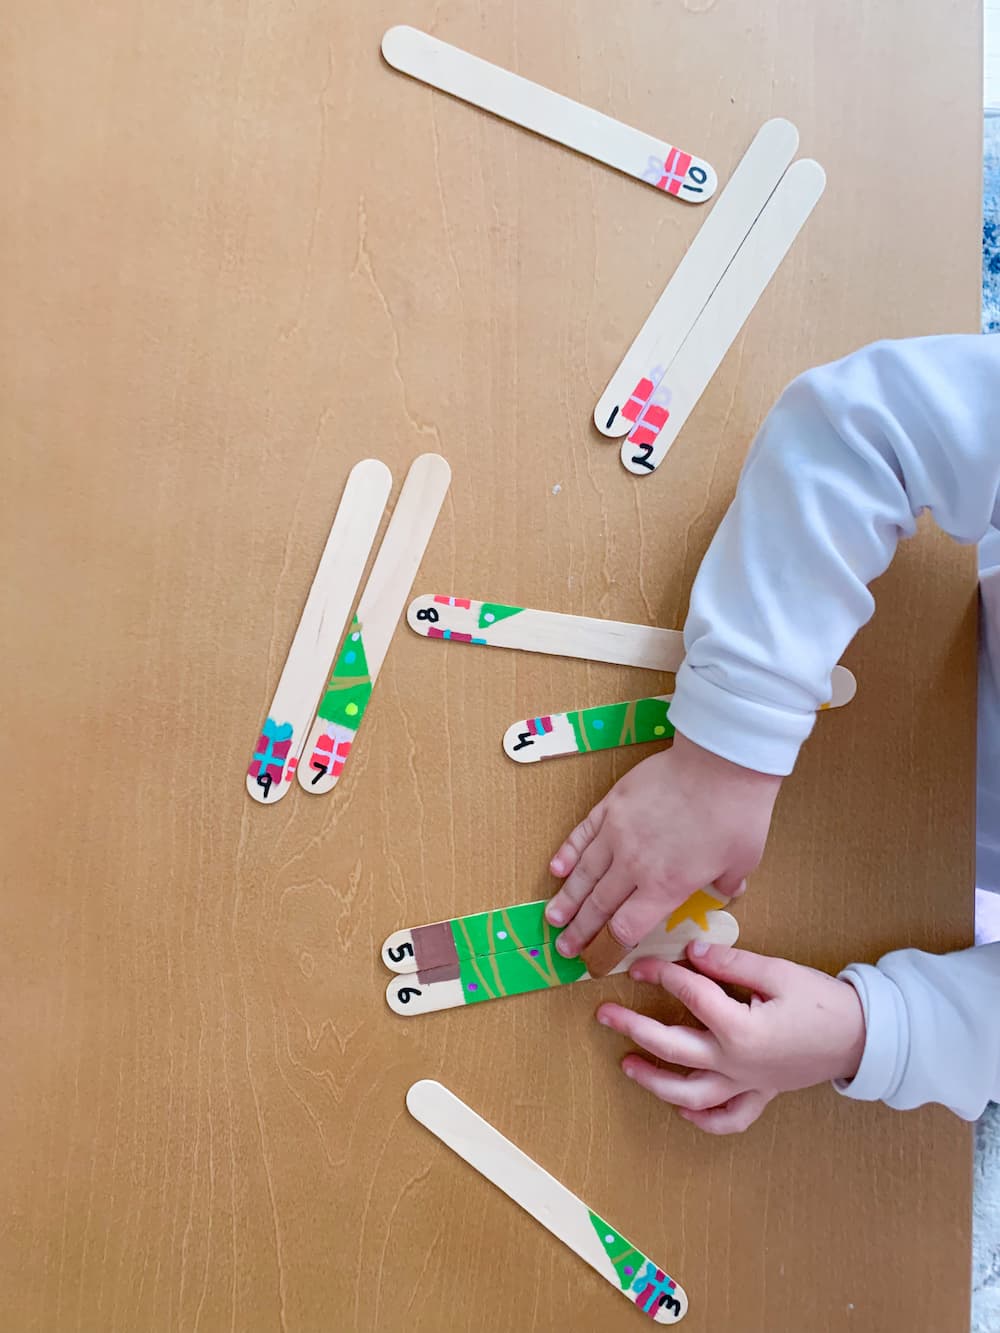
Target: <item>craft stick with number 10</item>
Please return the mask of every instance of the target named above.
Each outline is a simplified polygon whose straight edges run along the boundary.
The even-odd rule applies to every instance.
[[[783,118],[766,121],[752,141],[609,382],[595,409],[594,419],[599,432],[610,437],[626,435],[635,427],[637,416],[652,406],[640,393],[644,379],[659,380],[667,370],[797,151],[799,136],[795,126]]]
[[[327,793],[339,780],[376,680],[449,487],[451,474],[448,463],[436,454],[418,456],[409,470],[359,604],[356,619],[342,646],[317,711],[305,752],[309,759],[298,767],[299,784],[308,792]]]
[[[481,1175],[497,1187],[631,1301],[641,1313],[660,1325],[677,1323],[687,1311],[689,1300],[679,1284],[588,1206],[440,1083],[423,1079],[410,1087],[405,1098],[410,1114]]]
[[[303,751],[309,724],[349,613],[380,523],[392,483],[390,470],[376,459],[366,459],[355,465],[349,476],[272,701],[248,769],[246,783],[249,794],[260,803],[274,803],[286,793]]]
[[[621,171],[689,202],[703,202],[712,196],[717,186],[717,174],[710,164],[671,145],[410,26],[400,25],[386,30],[381,45],[384,58],[394,68],[455,97]]]
[[[683,634],[677,630],[564,614],[448,596],[425,594],[412,600],[407,611],[407,623],[419,635],[448,641],[508,648],[676,673],[685,657]],[[832,696],[829,706],[837,707],[850,702],[856,692],[856,679],[847,668],[835,666],[831,678]]]
[[[789,166],[670,365],[657,380],[650,378],[638,386],[633,429],[620,448],[624,468],[637,475],[647,475],[661,463],[822,194],[827,180],[820,164],[804,158]],[[655,412],[644,409],[642,402],[655,400],[659,406]]]

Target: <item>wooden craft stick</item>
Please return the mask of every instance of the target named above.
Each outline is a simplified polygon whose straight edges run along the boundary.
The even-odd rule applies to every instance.
[[[687,1311],[689,1300],[678,1283],[564,1186],[440,1083],[423,1079],[410,1087],[405,1100],[410,1114],[478,1172],[491,1182],[631,1301],[644,1315],[661,1325],[677,1323]]]
[[[451,474],[448,463],[436,454],[424,454],[415,460],[408,473],[358,607],[357,616],[343,644],[318,707],[305,751],[309,761],[298,766],[298,782],[307,791],[320,794],[331,790],[339,780],[397,624],[399,620],[449,486]]]
[[[286,794],[304,748],[308,726],[353,602],[384,511],[392,481],[389,469],[376,459],[359,461],[350,473],[268,712],[250,761],[246,780],[247,790],[255,801],[272,804]]]
[[[602,750],[626,745],[669,740],[675,732],[668,718],[671,695],[662,695],[550,715],[521,719],[507,728],[502,741],[504,752],[517,763],[531,763],[558,756]]]
[[[551,947],[562,931],[545,920],[544,911],[548,900],[542,899],[396,931],[383,942],[381,959],[388,969],[398,974],[430,973],[445,969],[460,973],[471,961],[505,953]],[[703,931],[709,930],[709,914],[723,907],[729,901],[713,887],[693,893],[668,919],[667,930],[672,931],[686,921],[692,922]]]
[[[778,117],[763,124],[683,257],[598,402],[593,416],[599,432],[610,437],[625,435],[635,427],[638,415],[655,407],[643,390],[646,382],[661,380],[797,151],[799,136],[795,125]]]
[[[717,186],[717,173],[707,162],[540,85],[407,25],[392,27],[382,36],[382,53],[387,62],[400,71],[453,96],[601,162],[689,202],[703,202],[712,196]]]
[[[676,630],[544,611],[442,595],[424,594],[412,600],[406,614],[409,627],[422,636],[455,642],[522,650],[676,673],[685,655],[683,634]],[[857,686],[852,672],[839,665],[832,670],[830,707],[839,707],[853,700]]]
[[[645,476],[661,463],[779,265],[825,189],[825,173],[817,162],[804,158],[789,167],[709,299],[706,306],[664,374],[657,380],[643,380],[638,397],[660,404],[655,412],[646,412],[640,403],[635,407],[634,427],[622,445],[620,458],[628,471]]]

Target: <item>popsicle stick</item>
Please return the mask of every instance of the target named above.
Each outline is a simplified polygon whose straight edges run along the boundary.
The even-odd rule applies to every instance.
[[[304,748],[309,724],[353,602],[384,511],[392,481],[388,467],[376,459],[359,461],[350,472],[273,698],[248,767],[246,785],[252,799],[272,805],[286,793]]]
[[[610,437],[626,435],[634,426],[637,413],[648,404],[649,395],[641,396],[643,381],[653,376],[658,382],[670,365],[777,184],[796,154],[799,138],[797,128],[787,120],[778,118],[767,121],[759,130],[682,259],[597,403],[593,417],[599,432]]]
[[[426,593],[412,600],[406,614],[409,627],[422,636],[455,642],[522,650],[676,673],[685,655],[683,634],[676,630],[572,615]],[[856,680],[848,668],[834,667],[831,680],[832,696],[828,706],[838,707],[851,701],[857,690]]]
[[[804,158],[789,167],[715,289],[691,331],[659,382],[647,381],[650,401],[655,395],[666,408],[645,414],[640,406],[630,409],[636,412],[634,427],[621,448],[622,462],[628,471],[645,476],[660,464],[823,192],[826,178],[818,163]]]
[[[382,36],[382,54],[388,63],[402,72],[462,100],[621,171],[689,202],[703,202],[712,196],[717,186],[717,174],[710,164],[667,143],[414,28],[402,25],[391,28]]]
[[[410,1114],[478,1172],[491,1182],[631,1301],[644,1315],[661,1325],[677,1323],[687,1311],[688,1299],[681,1286],[563,1185],[441,1084],[431,1080],[422,1080],[410,1086],[405,1100]]]
[[[558,756],[602,750],[626,745],[669,740],[675,732],[669,720],[669,705],[672,695],[661,695],[551,715],[528,718],[513,723],[505,732],[502,743],[504,751],[514,762],[531,763]]]
[[[553,927],[543,916],[548,900],[543,899],[394,931],[382,944],[381,957],[385,967],[398,974],[429,973],[444,969],[459,972],[470,960],[518,950],[522,951],[551,946],[561,933],[561,928]],[[725,906],[728,900],[713,886],[693,894],[668,918],[667,929],[671,930],[689,920],[705,932],[709,929],[709,914]]]
[[[450,483],[451,471],[446,461],[436,454],[424,454],[413,461],[358,606],[357,616],[343,644],[322,697],[304,750],[309,759],[298,767],[298,781],[305,791],[322,794],[332,789],[339,780],[396,626],[401,616]]]

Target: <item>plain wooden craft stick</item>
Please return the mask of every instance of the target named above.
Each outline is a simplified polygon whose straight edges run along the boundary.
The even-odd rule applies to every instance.
[[[451,481],[450,465],[437,454],[424,454],[413,461],[360,601],[355,621],[346,637],[317,710],[305,750],[308,760],[298,766],[298,780],[305,791],[320,794],[331,790],[339,780],[396,627],[401,615]]]
[[[633,429],[620,448],[624,467],[637,475],[646,475],[660,464],[824,191],[826,176],[820,164],[805,158],[789,167],[712,294],[688,336],[658,383],[650,382],[650,400],[655,394],[664,408],[648,417],[639,412]]]
[[[631,1301],[646,1316],[661,1325],[677,1323],[687,1311],[689,1301],[681,1286],[563,1185],[440,1083],[423,1079],[410,1087],[405,1098],[409,1113],[481,1175],[485,1177]]]
[[[709,163],[671,145],[414,28],[403,25],[390,28],[382,38],[382,55],[391,66],[444,92],[610,166],[689,202],[702,202],[711,197],[717,186],[717,174]]]
[[[643,668],[668,673],[676,673],[685,655],[683,634],[676,630],[532,609],[443,595],[424,594],[412,599],[407,612],[407,625],[421,636],[454,642],[521,650]],[[850,670],[837,665],[831,676],[832,696],[828,706],[837,708],[851,701],[856,693],[856,680]]]
[[[673,274],[598,401],[593,417],[599,432],[610,437],[624,436],[635,427],[637,415],[649,409],[652,389],[644,393],[645,382],[658,382],[664,375],[797,151],[799,136],[795,125],[779,117],[763,124]]]
[[[389,469],[376,459],[358,462],[350,473],[277,686],[247,771],[246,787],[253,800],[271,805],[286,793],[304,747],[309,724],[353,602],[384,511],[392,481]]]

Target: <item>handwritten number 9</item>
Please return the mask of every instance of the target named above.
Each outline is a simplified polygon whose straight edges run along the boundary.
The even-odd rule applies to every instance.
[[[434,623],[438,622],[439,618],[439,614],[435,608],[430,607],[428,608],[422,608],[417,611],[415,618],[419,621],[424,621]]]

